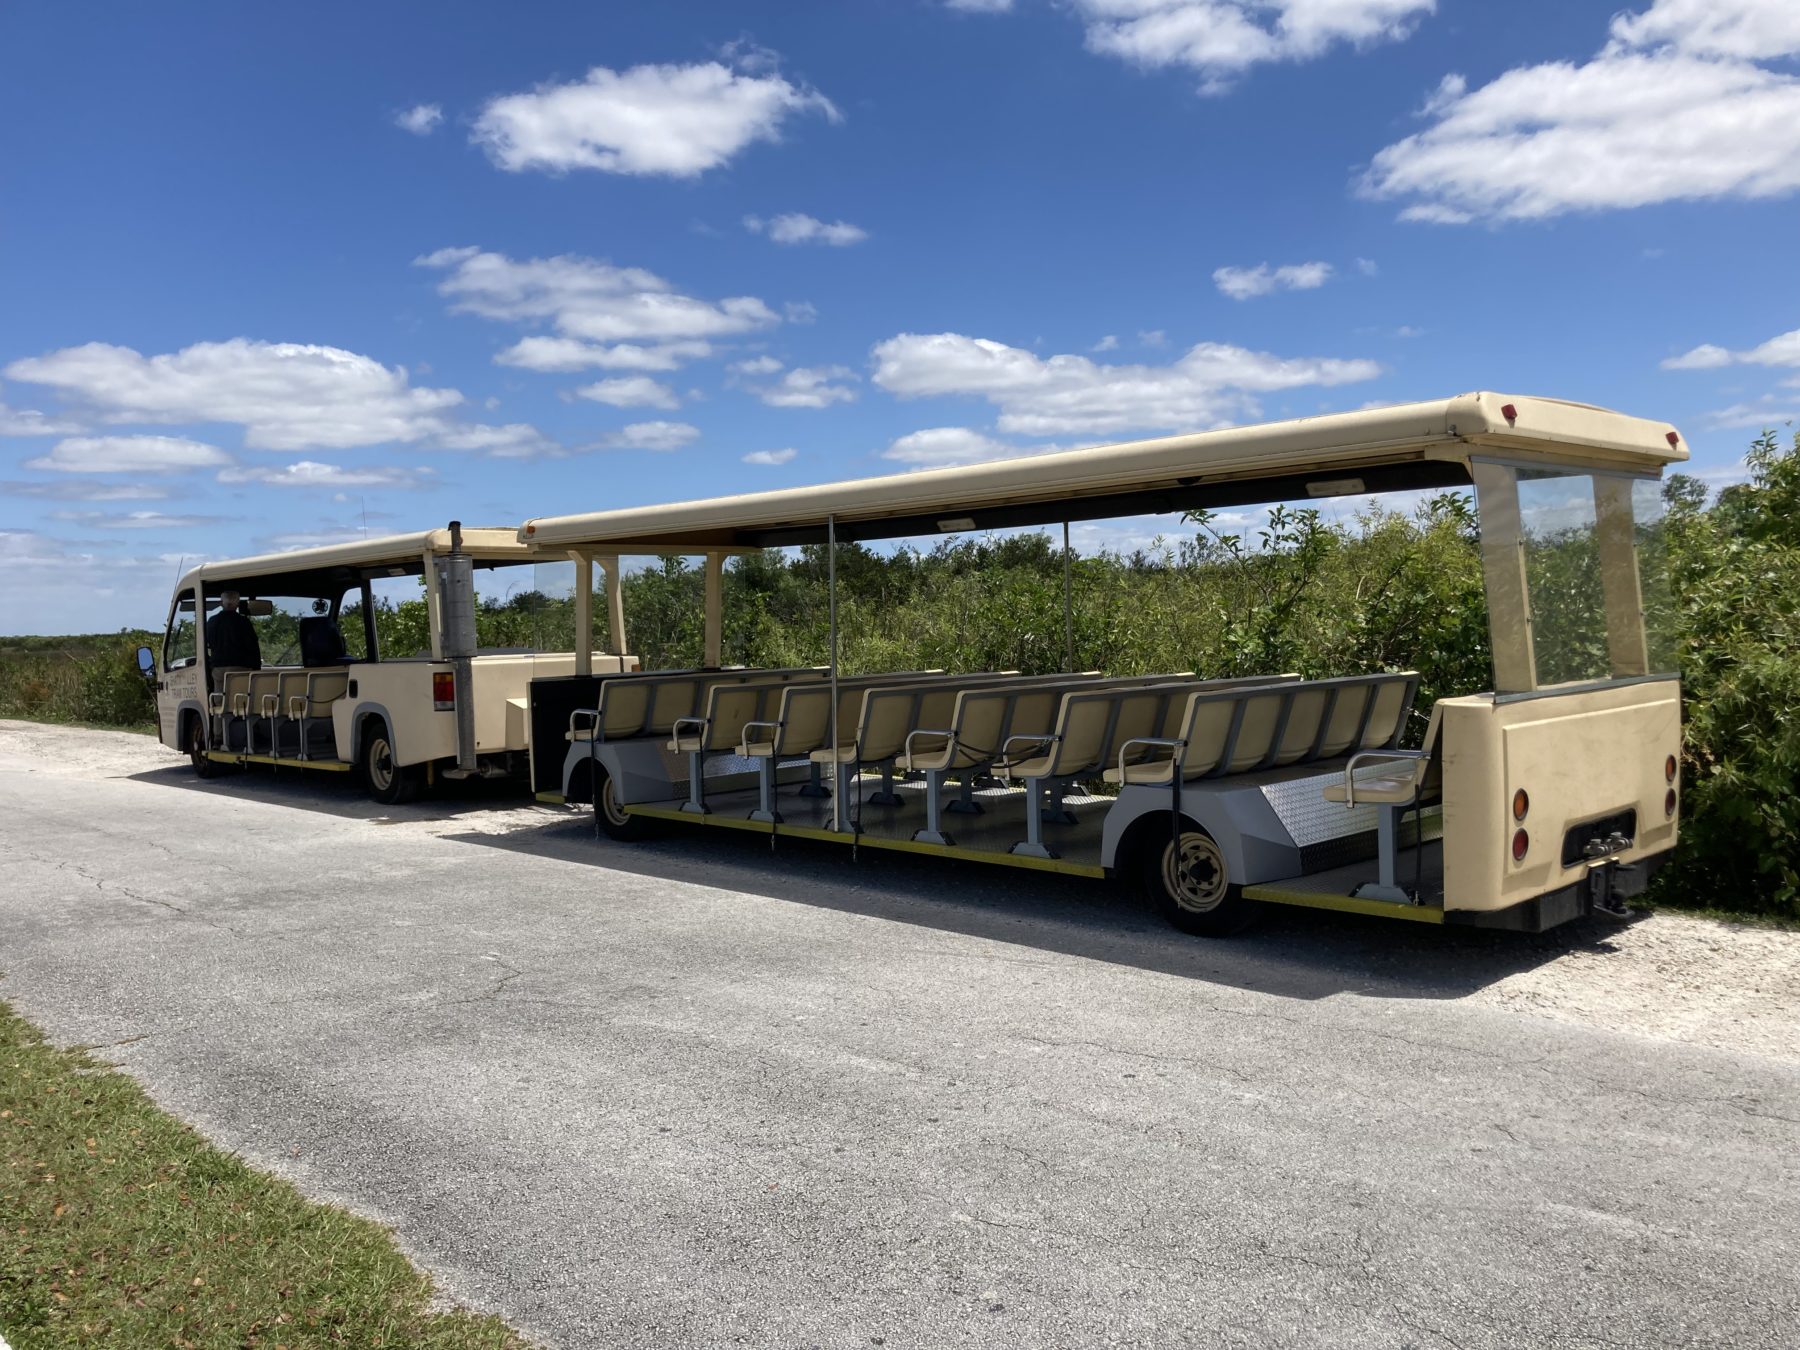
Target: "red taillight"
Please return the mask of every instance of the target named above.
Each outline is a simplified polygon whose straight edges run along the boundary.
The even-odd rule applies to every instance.
[[[1673,448],[1679,446],[1679,436],[1677,432],[1673,431],[1669,431],[1666,435],[1667,443]]]
[[[1517,420],[1518,413],[1515,405],[1509,403],[1502,406],[1500,410],[1503,416],[1510,424]]]
[[[1665,761],[1665,778],[1668,783],[1674,783],[1678,770],[1678,761],[1674,755],[1669,755]]]
[[[1529,810],[1529,795],[1522,787],[1515,792],[1512,803],[1513,814],[1516,821],[1524,821]]]
[[[1672,818],[1676,811],[1678,803],[1677,793],[1672,787],[1665,795],[1665,815]]]
[[[1511,850],[1514,863],[1522,862],[1528,852],[1529,844],[1529,837],[1527,831],[1521,828],[1516,831],[1512,838]]]
[[[434,672],[432,685],[435,710],[452,710],[455,706],[455,681],[453,672]]]

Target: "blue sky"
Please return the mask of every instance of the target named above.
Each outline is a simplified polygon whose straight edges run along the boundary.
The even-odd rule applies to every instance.
[[[1800,7],[1787,0],[1641,0],[1634,6],[1512,0],[793,0],[780,4],[315,4],[301,11],[223,3],[104,8],[15,2],[0,25],[0,564],[0,632],[61,632],[158,625],[178,564],[342,537],[788,485],[1486,388],[1595,402],[1678,423],[1705,473],[1727,479],[1754,430],[1800,413]]]

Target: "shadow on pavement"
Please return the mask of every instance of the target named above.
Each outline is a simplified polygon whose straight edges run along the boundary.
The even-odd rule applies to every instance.
[[[1343,993],[1398,999],[1455,999],[1578,950],[1608,952],[1614,925],[1586,920],[1540,935],[1447,928],[1271,905],[1251,930],[1230,939],[1196,939],[1173,930],[1123,883],[1091,880],[787,838],[772,850],[766,836],[668,825],[644,843],[624,844],[595,836],[589,814],[552,810],[516,828],[442,835],[448,840],[611,871],[701,885],[1299,999],[1317,999]],[[368,822],[452,821],[535,805],[519,783],[504,781],[441,782],[414,804],[390,807],[369,800],[349,775],[255,767],[212,780],[198,780],[184,764],[132,774],[131,780],[208,795],[224,795]]]
[[[502,833],[447,834],[447,840],[824,908],[1293,998],[1316,999],[1342,993],[1400,999],[1454,999],[1577,950],[1608,951],[1615,926],[1583,921],[1538,936],[1425,925],[1272,905],[1249,931],[1229,939],[1192,938],[1171,928],[1127,885],[876,850],[853,851],[827,842],[785,838],[772,851],[769,839],[744,832],[667,826],[651,839],[628,844],[597,837],[586,813]]]
[[[447,820],[470,814],[535,805],[532,798],[519,780],[440,780],[413,802],[400,806],[387,806],[371,800],[351,773],[255,765],[208,780],[199,779],[185,763],[127,775],[130,781],[185,790],[208,796],[216,795],[280,805],[346,819],[386,822],[405,820]]]

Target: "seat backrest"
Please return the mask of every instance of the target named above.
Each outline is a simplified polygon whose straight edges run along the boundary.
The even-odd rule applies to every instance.
[[[290,700],[304,697],[308,690],[311,677],[306,670],[285,670],[279,673],[278,688],[281,715],[287,716],[290,705]]]
[[[226,674],[223,678],[223,691],[226,711],[235,714],[238,697],[248,695],[250,688],[251,671],[234,671]]]
[[[329,616],[316,615],[300,618],[297,627],[298,644],[302,663],[306,667],[329,666],[343,663],[347,657],[346,644],[338,622]]]
[[[1316,750],[1317,758],[1335,758],[1348,752],[1357,742],[1379,685],[1375,679],[1363,678],[1352,680],[1336,681]]]
[[[307,688],[309,717],[327,715],[329,705],[347,694],[348,672],[344,670],[314,672],[309,675]]]
[[[1262,765],[1274,749],[1284,710],[1297,685],[1278,685],[1271,687],[1259,687],[1246,690],[1239,695],[1241,711],[1238,715],[1235,736],[1228,758],[1220,767],[1223,772],[1244,772]]]
[[[277,669],[264,669],[250,674],[248,691],[250,696],[249,712],[252,717],[259,717],[263,715],[262,703],[265,696],[280,694],[280,682],[284,672]]]
[[[1406,717],[1417,690],[1418,676],[1416,672],[1404,672],[1380,677],[1376,685],[1369,717],[1364,727],[1358,749],[1391,748],[1397,744],[1404,729]]]
[[[1276,766],[1284,766],[1296,763],[1308,757],[1321,736],[1322,723],[1334,691],[1322,682],[1304,682],[1293,688],[1277,736],[1277,743],[1269,762]]]
[[[797,679],[756,680],[736,683],[718,682],[710,686],[703,714],[706,719],[704,750],[723,751],[736,746],[749,722],[770,720],[770,712],[786,688],[801,681]]]

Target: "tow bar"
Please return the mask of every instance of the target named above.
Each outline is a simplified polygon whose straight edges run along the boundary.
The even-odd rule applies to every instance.
[[[1594,837],[1583,849],[1589,868],[1586,880],[1588,907],[1590,911],[1618,919],[1628,919],[1633,916],[1624,901],[1625,896],[1640,893],[1643,885],[1630,886],[1639,879],[1634,875],[1637,869],[1618,865],[1616,856],[1630,846],[1631,841],[1620,832],[1615,831],[1604,838]],[[1615,882],[1626,882],[1627,886],[1617,886]]]

